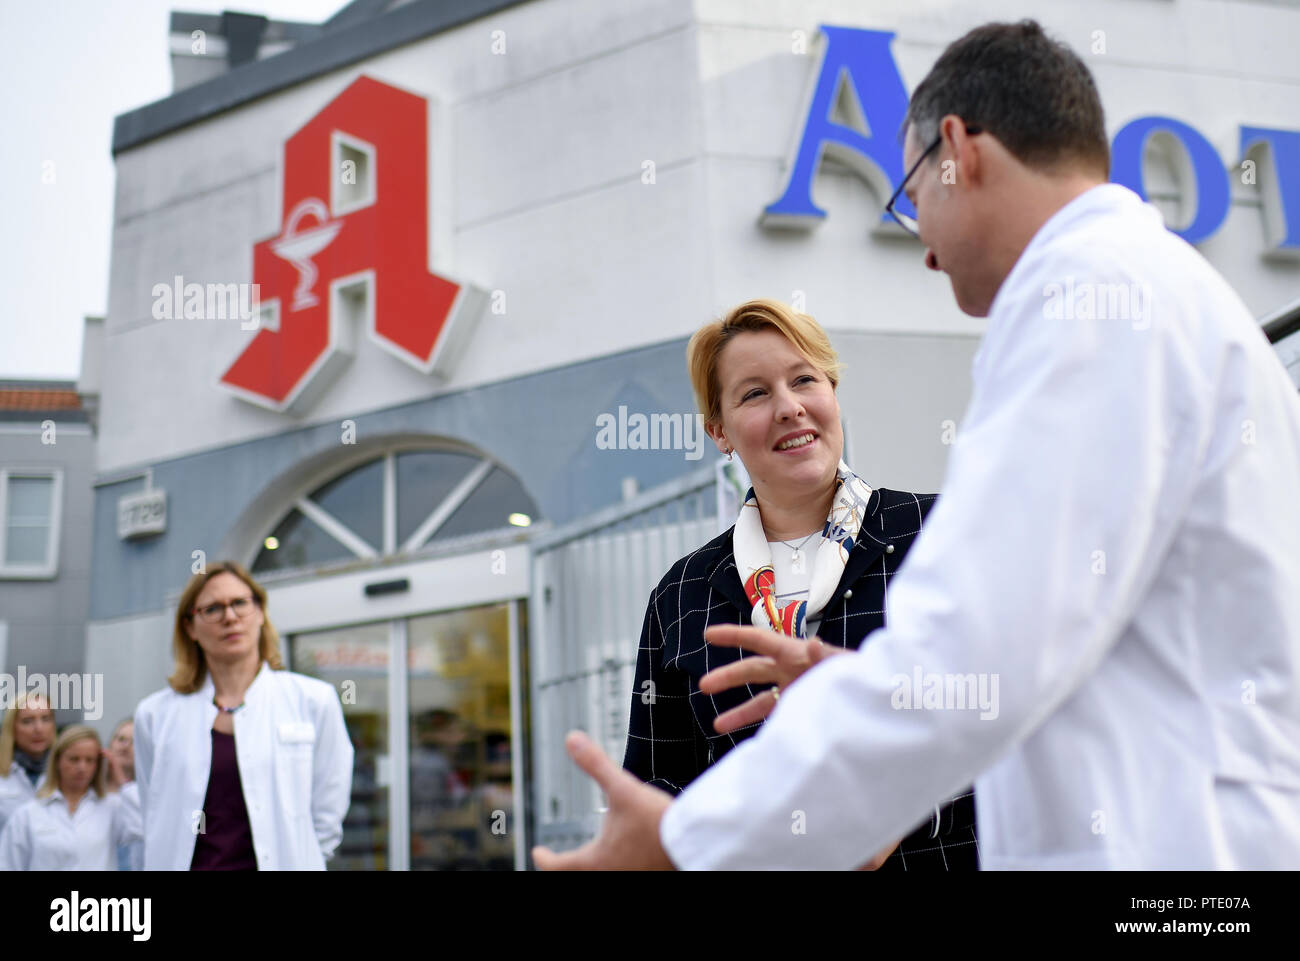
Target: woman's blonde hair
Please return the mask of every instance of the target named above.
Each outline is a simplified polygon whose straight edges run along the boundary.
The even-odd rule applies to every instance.
[[[16,696],[14,705],[5,711],[3,720],[0,724],[0,778],[8,777],[13,762],[16,745],[16,728],[18,712],[43,702],[46,711],[53,714],[48,701],[43,695],[20,692]]]
[[[827,377],[833,388],[837,387],[842,365],[823,328],[810,316],[796,312],[786,304],[770,299],[755,299],[737,306],[720,319],[704,325],[691,337],[686,350],[687,364],[698,408],[708,424],[719,424],[721,420],[721,388],[717,370],[720,356],[726,344],[739,333],[773,328],[780,332],[817,369]]]
[[[95,773],[91,781],[90,787],[100,799],[105,796],[105,764],[102,752],[103,748],[97,733],[93,728],[85,725],[70,725],[61,732],[55,743],[47,766],[45,783],[36,791],[37,797],[48,797],[56,790],[62,790],[59,761],[65,751],[78,741],[89,739],[94,741],[98,749]]]
[[[237,577],[249,587],[264,617],[259,640],[259,656],[273,670],[284,670],[278,635],[266,614],[267,604],[267,593],[243,566],[233,561],[223,561],[208,565],[204,571],[192,577],[183,591],[178,603],[175,619],[173,638],[174,669],[167,682],[177,693],[188,694],[198,691],[203,684],[207,673],[205,656],[198,642],[191,639],[186,630],[186,625],[193,622],[195,601],[206,584],[218,574],[227,573]]]

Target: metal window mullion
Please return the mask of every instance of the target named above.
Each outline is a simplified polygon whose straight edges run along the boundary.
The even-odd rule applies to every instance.
[[[444,500],[421,524],[408,540],[402,545],[402,552],[414,551],[422,547],[464,502],[487,476],[495,465],[490,461],[484,460],[477,465],[452,491]]]
[[[397,552],[397,499],[395,454],[390,452],[385,455],[383,478],[383,518],[382,551],[385,556],[390,556]]]
[[[63,471],[56,469],[49,478],[51,486],[50,492],[49,529],[47,535],[47,546],[45,566],[50,570],[51,574],[57,573],[58,563],[58,542],[61,531],[62,484]]]
[[[575,611],[574,633],[578,641],[579,655],[573,668],[581,673],[581,679],[577,682],[582,692],[581,699],[575,698],[582,712],[576,725],[589,734],[596,743],[604,745],[602,709],[604,704],[598,672],[592,670],[593,652],[598,666],[599,649],[593,650],[593,640],[599,633],[603,597],[598,584],[594,583],[600,557],[595,538],[589,538],[582,547],[582,568],[586,576],[583,582],[586,602],[581,611]],[[600,805],[600,790],[574,765],[570,765],[583,799],[583,823],[593,826],[598,818],[597,810]],[[598,598],[592,598],[589,593],[594,591]]]
[[[545,751],[544,743],[546,726],[544,722],[545,712],[544,695],[539,688],[539,678],[547,677],[544,660],[540,652],[540,640],[546,633],[546,619],[545,589],[548,558],[530,550],[529,561],[531,568],[530,599],[530,628],[527,640],[530,666],[528,700],[531,740],[533,782],[532,793],[539,825],[545,823],[545,805],[549,782],[548,771],[544,764]]]
[[[9,471],[0,468],[0,570],[4,570],[7,565],[7,545],[8,515],[7,511]]]
[[[610,639],[615,620],[612,589],[616,580],[617,553],[615,549],[615,538],[620,535],[610,533],[599,539],[597,545],[597,571],[604,578],[603,582],[592,582],[591,587],[599,597],[595,621],[596,631],[594,636],[596,679],[599,687],[600,733],[600,743],[607,752],[612,753],[614,748],[610,724],[613,716],[613,705],[610,699],[608,670],[612,645]]]
[[[571,588],[577,582],[573,575],[578,563],[574,545],[564,545],[563,552],[564,575],[559,582],[561,586],[559,596],[562,607],[556,624],[562,653],[560,659],[561,669],[556,678],[556,689],[563,721],[563,731],[567,733],[579,725],[574,723],[579,711],[580,692],[577,681],[569,680],[577,670],[577,649],[576,626],[570,615],[575,590]],[[562,764],[563,790],[563,820],[579,820],[583,816],[579,803],[577,778],[572,764]]]
[[[295,507],[337,541],[350,550],[357,556],[364,559],[375,559],[378,555],[374,548],[342,522],[306,497],[301,497],[295,503]]]
[[[410,871],[409,770],[408,718],[409,710],[407,657],[408,644],[407,623],[405,619],[396,619],[389,622],[389,662],[388,679],[389,719],[388,740],[390,777],[389,784],[389,869],[395,871]]]
[[[520,686],[521,677],[520,664],[521,653],[518,610],[520,601],[511,599],[508,604],[508,650],[511,722],[511,753],[513,813],[511,829],[513,833],[515,870],[525,870],[525,838],[526,812],[523,790],[523,753],[526,748],[524,743],[523,706],[524,692]]]

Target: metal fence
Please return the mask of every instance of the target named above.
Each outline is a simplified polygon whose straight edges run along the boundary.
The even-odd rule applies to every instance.
[[[557,850],[569,849],[592,837],[599,823],[600,791],[566,756],[562,741],[569,730],[582,729],[618,761],[622,760],[632,694],[638,642],[650,594],[673,562],[718,534],[714,470],[709,466],[538,538],[533,544],[529,650],[533,756],[532,803],[536,841]]]

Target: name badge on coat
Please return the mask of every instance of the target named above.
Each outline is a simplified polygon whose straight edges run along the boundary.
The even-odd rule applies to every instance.
[[[296,722],[285,722],[278,725],[278,738],[281,743],[289,744],[300,743],[314,743],[316,736],[315,726],[311,722],[300,721]]]

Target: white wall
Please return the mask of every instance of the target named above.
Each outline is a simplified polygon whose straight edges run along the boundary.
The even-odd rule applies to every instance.
[[[816,50],[802,56],[792,53],[792,31],[801,29],[811,39],[820,23],[894,31],[893,53],[906,89],[914,89],[947,44],[981,23],[1032,16],[1080,53],[1098,81],[1110,135],[1138,116],[1168,115],[1195,127],[1212,143],[1226,166],[1237,163],[1240,125],[1300,129],[1300,60],[1294,53],[1300,18],[1297,8],[1226,0],[1097,0],[1072,4],[995,0],[973,5],[941,0],[908,0],[904,2],[696,0],[715,290],[719,307],[763,292],[788,299],[794,289],[807,292],[809,310],[828,327],[916,332],[981,333],[984,322],[963,316],[954,306],[946,280],[922,269],[919,243],[869,236],[885,200],[854,175],[826,171],[817,182],[812,196],[829,215],[814,231],[792,237],[755,227],[758,215],[785,187],[786,165],[801,126],[807,85],[817,70]],[[1264,260],[1264,231],[1256,189],[1231,178],[1234,200],[1224,225],[1200,248],[1258,317],[1294,300],[1300,285],[1300,266]],[[1147,184],[1153,196],[1174,186],[1152,169]],[[1092,54],[1094,31],[1104,31],[1105,54]]]
[[[778,197],[817,58],[790,53],[790,31],[826,23],[896,30],[895,53],[905,85],[914,87],[945,45],[977,22],[1033,15],[1083,53],[1096,30],[1106,31],[1107,54],[1086,56],[1101,88],[1111,132],[1136,115],[1168,114],[1196,126],[1234,164],[1238,124],[1300,128],[1295,92],[1300,69],[1292,41],[1300,15],[1289,7],[1218,0],[1099,0],[1081,4],[891,0],[866,5],[846,0],[631,0],[537,0],[263,99],[120,154],[103,371],[103,415],[98,468],[104,472],[284,431],[305,421],[253,407],[220,391],[214,382],[251,335],[232,322],[151,319],[151,287],[177,274],[199,282],[250,282],[252,244],[279,232],[280,151],[284,140],[362,72],[437,100],[433,149],[434,267],[508,296],[506,315],[483,314],[451,381],[439,385],[359,337],[356,357],[304,420],[316,423],[688,334],[706,318],[745,298],[805,292],[807,309],[833,330],[966,338],[969,353],[983,324],[956,311],[945,278],[922,269],[918,244],[869,235],[883,201],[853,175],[826,172],[814,193],[830,216],[810,234],[771,233],[756,224],[762,208]],[[1263,261],[1263,228],[1249,193],[1242,195],[1204,251],[1259,315],[1295,298],[1300,267]],[[929,475],[928,446],[906,470]],[[505,30],[507,53],[491,54],[493,30]],[[656,162],[656,184],[640,182],[645,159]]]
[[[85,672],[104,674],[103,714],[93,725],[106,742],[117,722],[133,714],[138,702],[149,694],[164,687],[172,666],[171,647],[172,615],[168,612],[87,624]]]

